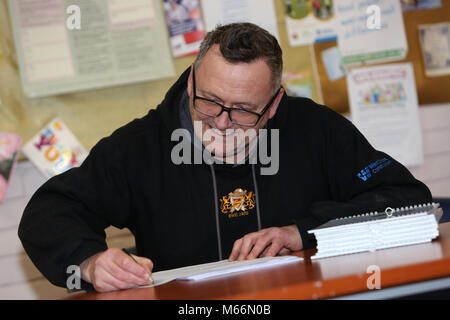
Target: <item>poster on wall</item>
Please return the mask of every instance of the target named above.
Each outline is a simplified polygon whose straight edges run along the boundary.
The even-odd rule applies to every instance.
[[[336,32],[335,25],[336,21],[335,16],[335,10],[333,0],[284,0],[285,17],[287,32],[290,46],[298,46],[310,44],[317,42],[336,40]]]
[[[414,77],[413,67],[411,63],[402,63],[352,69],[347,77],[347,85],[350,104],[351,117],[352,121],[372,145],[375,149],[385,152],[407,167],[414,167],[423,164],[423,155],[421,129],[419,117],[417,94]]]
[[[6,193],[17,162],[22,140],[19,135],[7,132],[0,132],[0,204],[6,197]]]
[[[22,149],[23,152],[28,158],[43,174],[47,178],[64,172],[74,167],[78,167],[85,159],[88,155],[87,151],[81,144],[74,134],[70,130],[61,119],[55,118],[26,143]]]
[[[201,4],[205,23],[207,31],[211,31],[219,24],[223,25],[236,22],[251,22],[265,29],[278,39],[279,39],[275,9],[273,0],[201,0]]]
[[[345,65],[357,65],[383,62],[401,60],[405,58],[408,50],[402,12],[399,1],[385,0],[377,0],[373,1],[361,0],[335,0],[336,20],[336,27],[338,38],[338,47]]]
[[[437,76],[450,75],[450,23],[440,23],[436,24],[419,25],[419,35],[426,76],[431,77]]]
[[[160,0],[93,0],[89,1],[55,0],[38,1],[22,0],[9,0],[9,9],[19,65],[20,74],[25,95],[32,98],[145,81],[174,76],[174,68]]]
[[[196,54],[205,35],[199,0],[164,0],[164,8],[170,39],[173,57],[178,57]]]
[[[422,10],[437,8],[443,7],[442,6],[442,4],[441,0],[400,0],[401,2],[402,11],[404,12]]]
[[[311,99],[312,99],[312,92],[311,83],[312,81],[309,72],[305,71],[296,71],[294,72],[287,72],[283,73],[282,78],[282,83],[283,87],[286,91],[289,96],[301,97],[305,97]]]

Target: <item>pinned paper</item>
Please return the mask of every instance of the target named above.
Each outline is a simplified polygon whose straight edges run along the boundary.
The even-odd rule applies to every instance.
[[[45,176],[49,178],[53,176],[64,172],[71,168],[79,166],[89,154],[61,119],[55,118],[36,135],[29,141],[25,145],[23,149],[24,154],[32,161]]]
[[[20,136],[18,135],[6,132],[0,132],[0,202],[2,202],[6,196],[7,189],[17,161],[19,151],[21,146],[22,140]]]

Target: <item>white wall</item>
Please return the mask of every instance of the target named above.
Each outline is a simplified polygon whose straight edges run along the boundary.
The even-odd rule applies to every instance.
[[[0,205],[0,299],[47,299],[60,298],[67,294],[65,289],[56,287],[49,283],[34,266],[23,250],[17,235],[17,228],[24,208],[33,193],[44,181],[43,176],[28,162],[18,163],[9,188],[6,201]],[[420,113],[423,135],[425,162],[423,166],[411,170],[415,177],[426,183],[431,190],[434,197],[450,197],[450,104],[421,107]],[[128,230],[120,230],[110,227],[107,231],[107,241],[109,246],[120,247],[129,247],[134,246],[134,240]]]
[[[450,198],[450,103],[438,105],[429,105],[419,108],[421,123],[423,140],[424,158],[424,164],[419,167],[410,169],[414,176],[425,183],[431,190],[433,197],[443,197]]]

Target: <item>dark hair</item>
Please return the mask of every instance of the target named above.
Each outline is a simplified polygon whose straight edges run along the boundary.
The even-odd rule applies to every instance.
[[[282,51],[276,38],[267,31],[256,25],[251,23],[234,23],[222,26],[218,25],[213,31],[208,32],[202,42],[196,59],[193,67],[198,68],[209,49],[215,44],[219,44],[220,51],[225,60],[232,63],[249,63],[261,58],[265,60],[272,72],[272,77],[273,91],[277,90],[281,83],[282,70],[283,66],[282,55]]]

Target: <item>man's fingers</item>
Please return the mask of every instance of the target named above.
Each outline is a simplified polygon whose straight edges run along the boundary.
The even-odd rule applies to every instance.
[[[148,271],[146,277],[150,282],[153,282],[152,273],[153,267],[153,263],[150,259],[133,255],[132,256],[134,259],[136,261]]]
[[[114,263],[108,266],[108,271],[112,276],[120,281],[122,281],[130,284],[134,286],[145,285],[150,283],[148,276],[144,275],[144,276],[135,275],[137,274],[131,272],[127,269],[123,268],[123,264],[124,265],[128,266],[128,263],[125,263],[119,264],[115,261]],[[137,264],[134,260],[130,263]],[[126,258],[131,259],[131,256]],[[144,267],[139,266],[142,268]]]
[[[300,250],[302,247],[302,243],[298,228],[294,225],[281,227],[274,227],[260,230],[260,231],[248,234],[236,241],[233,247],[232,253],[230,254],[229,261],[251,259],[257,258],[261,256],[277,256],[283,249],[290,250]]]
[[[81,270],[82,278],[94,285],[97,291],[107,291],[130,288],[142,285],[147,285],[152,283],[151,272],[153,268],[153,264],[151,260],[146,258],[135,256],[131,256],[120,249],[116,248],[111,248],[100,253],[96,254],[85,260],[80,264]]]
[[[131,288],[136,286],[135,284],[120,280],[110,273],[105,272],[102,276],[101,279],[94,283],[94,286],[97,291],[102,292],[109,291],[126,289]]]
[[[272,240],[273,239],[268,236],[265,235],[258,238],[257,239],[252,249],[248,254],[246,258],[247,259],[254,259],[259,257],[265,250],[270,244]]]
[[[239,255],[237,259],[239,261],[245,260],[248,254],[251,250],[256,240],[256,235],[255,233],[251,233],[251,234],[246,235],[242,238],[243,240],[242,245],[240,249]]]
[[[147,267],[140,264],[132,257],[124,253],[120,255],[114,260],[114,264],[121,269],[126,273],[131,275],[135,277],[135,278],[147,280],[147,284],[150,278],[151,273]],[[152,267],[153,269],[153,264]]]
[[[280,252],[283,247],[283,245],[278,241],[273,241],[264,254],[264,257],[271,257],[275,256]]]
[[[132,274],[137,277],[143,279],[148,279],[150,272],[147,268],[138,263],[134,258],[122,252],[120,252],[122,253],[115,258],[117,259],[114,259],[114,263],[122,269],[127,272]]]
[[[134,255],[132,255],[132,256],[136,262],[142,266],[150,273],[152,272],[153,266],[153,262],[149,259],[147,258]]]
[[[233,248],[228,260],[231,261],[232,261],[236,260],[239,255],[242,244],[243,239],[241,238],[234,242]]]

